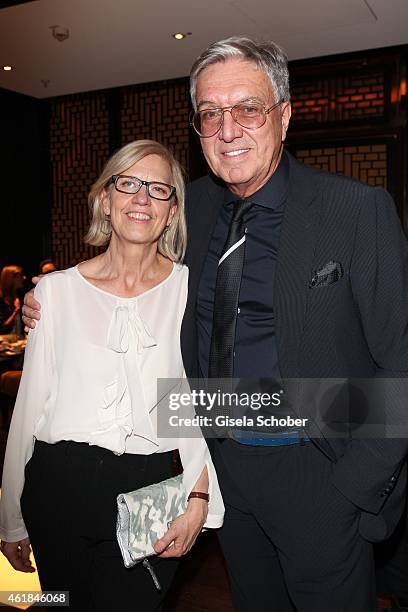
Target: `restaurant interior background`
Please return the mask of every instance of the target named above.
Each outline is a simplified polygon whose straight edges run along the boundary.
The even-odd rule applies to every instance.
[[[191,180],[207,172],[198,141],[189,126],[188,66],[210,41],[239,33],[277,40],[287,51],[290,61],[293,114],[286,147],[305,162],[387,188],[393,196],[404,225],[408,227],[407,176],[407,111],[408,3],[404,0],[288,0],[284,3],[263,0],[207,1],[204,8],[200,2],[152,0],[147,7],[128,0],[32,0],[28,2],[0,0],[0,66],[11,64],[13,71],[0,70],[1,198],[1,229],[0,264],[20,263],[29,275],[36,272],[39,260],[52,256],[62,269],[92,255],[97,250],[82,243],[88,221],[87,192],[106,159],[114,150],[133,139],[153,137],[172,147]],[[172,33],[189,30],[185,40],[174,40]],[[61,28],[62,38],[68,30],[68,39],[56,39],[52,27]],[[125,42],[109,45],[119,38],[122,29]]]
[[[1,167],[0,266],[20,263],[29,278],[37,272],[40,260],[51,257],[63,269],[95,254],[98,249],[82,244],[88,223],[87,192],[110,154],[132,139],[155,138],[172,148],[192,180],[208,171],[198,141],[189,125],[188,71],[194,59],[210,42],[240,33],[262,39],[271,38],[283,46],[289,55],[293,112],[286,147],[300,160],[324,169],[345,174],[390,190],[404,225],[408,230],[408,139],[407,118],[408,0],[171,0],[39,0],[0,0],[0,161]],[[211,609],[232,611],[225,569],[213,538],[204,536],[196,546],[167,608],[171,612],[204,612],[211,601]],[[7,589],[38,589],[37,575],[18,575],[0,557],[0,577],[7,578]],[[7,432],[0,429],[0,475]],[[178,32],[187,35],[179,41],[172,36]]]

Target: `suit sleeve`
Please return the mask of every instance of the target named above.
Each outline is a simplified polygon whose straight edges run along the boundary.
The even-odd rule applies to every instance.
[[[368,437],[351,441],[346,451],[334,466],[333,483],[354,505],[375,514],[380,511],[395,487],[400,469],[408,449],[408,244],[401,227],[392,198],[383,189],[377,188],[369,191],[361,209],[356,235],[350,276],[353,294],[369,350],[376,367],[376,377],[370,385],[369,400],[377,413],[382,415],[384,436],[372,440]]]
[[[9,542],[19,541],[28,535],[22,518],[20,500],[24,485],[24,475],[25,467],[32,455],[34,444],[34,433],[44,411],[49,394],[50,382],[52,374],[49,335],[49,311],[45,288],[46,283],[44,278],[36,288],[35,296],[42,306],[42,317],[35,329],[30,331],[24,359],[24,366],[9,432],[4,464],[0,505],[0,539]]]

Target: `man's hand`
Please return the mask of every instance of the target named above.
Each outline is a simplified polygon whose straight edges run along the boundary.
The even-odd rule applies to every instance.
[[[179,557],[189,552],[202,529],[206,519],[208,511],[208,502],[200,499],[193,499],[189,501],[187,511],[173,521],[169,529],[160,540],[159,539],[153,547],[160,558]]]
[[[35,289],[31,289],[30,291],[25,294],[24,301],[24,305],[22,311],[23,314],[22,319],[25,325],[24,331],[27,332],[31,329],[34,329],[36,325],[36,320],[40,320],[41,316],[40,310],[42,306],[35,299],[33,293]],[[38,283],[42,276],[32,277],[32,281],[35,286]]]
[[[8,542],[2,541],[0,545],[0,549],[3,554],[8,560],[12,567],[18,571],[29,573],[36,572],[30,560],[31,547],[29,538],[26,538],[17,542]]]

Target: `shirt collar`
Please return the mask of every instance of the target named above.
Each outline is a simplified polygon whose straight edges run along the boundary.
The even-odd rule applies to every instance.
[[[265,185],[256,192],[250,196],[250,200],[256,205],[262,206],[271,209],[279,207],[285,199],[287,191],[289,179],[289,158],[284,150],[283,154],[277,168]],[[227,189],[225,191],[224,204],[227,204],[237,200],[237,196]]]

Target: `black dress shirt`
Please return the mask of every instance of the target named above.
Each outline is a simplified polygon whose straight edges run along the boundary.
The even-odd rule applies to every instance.
[[[240,293],[235,342],[234,365],[234,378],[278,378],[280,374],[275,334],[275,326],[273,306],[273,291],[280,232],[288,185],[289,171],[289,161],[284,153],[277,169],[267,183],[248,199],[254,202],[244,221],[247,228],[244,265]],[[220,210],[201,275],[197,301],[199,364],[202,376],[207,377],[212,328],[214,295],[218,263],[227,236],[232,213],[233,202],[238,198],[225,188],[224,203]]]

